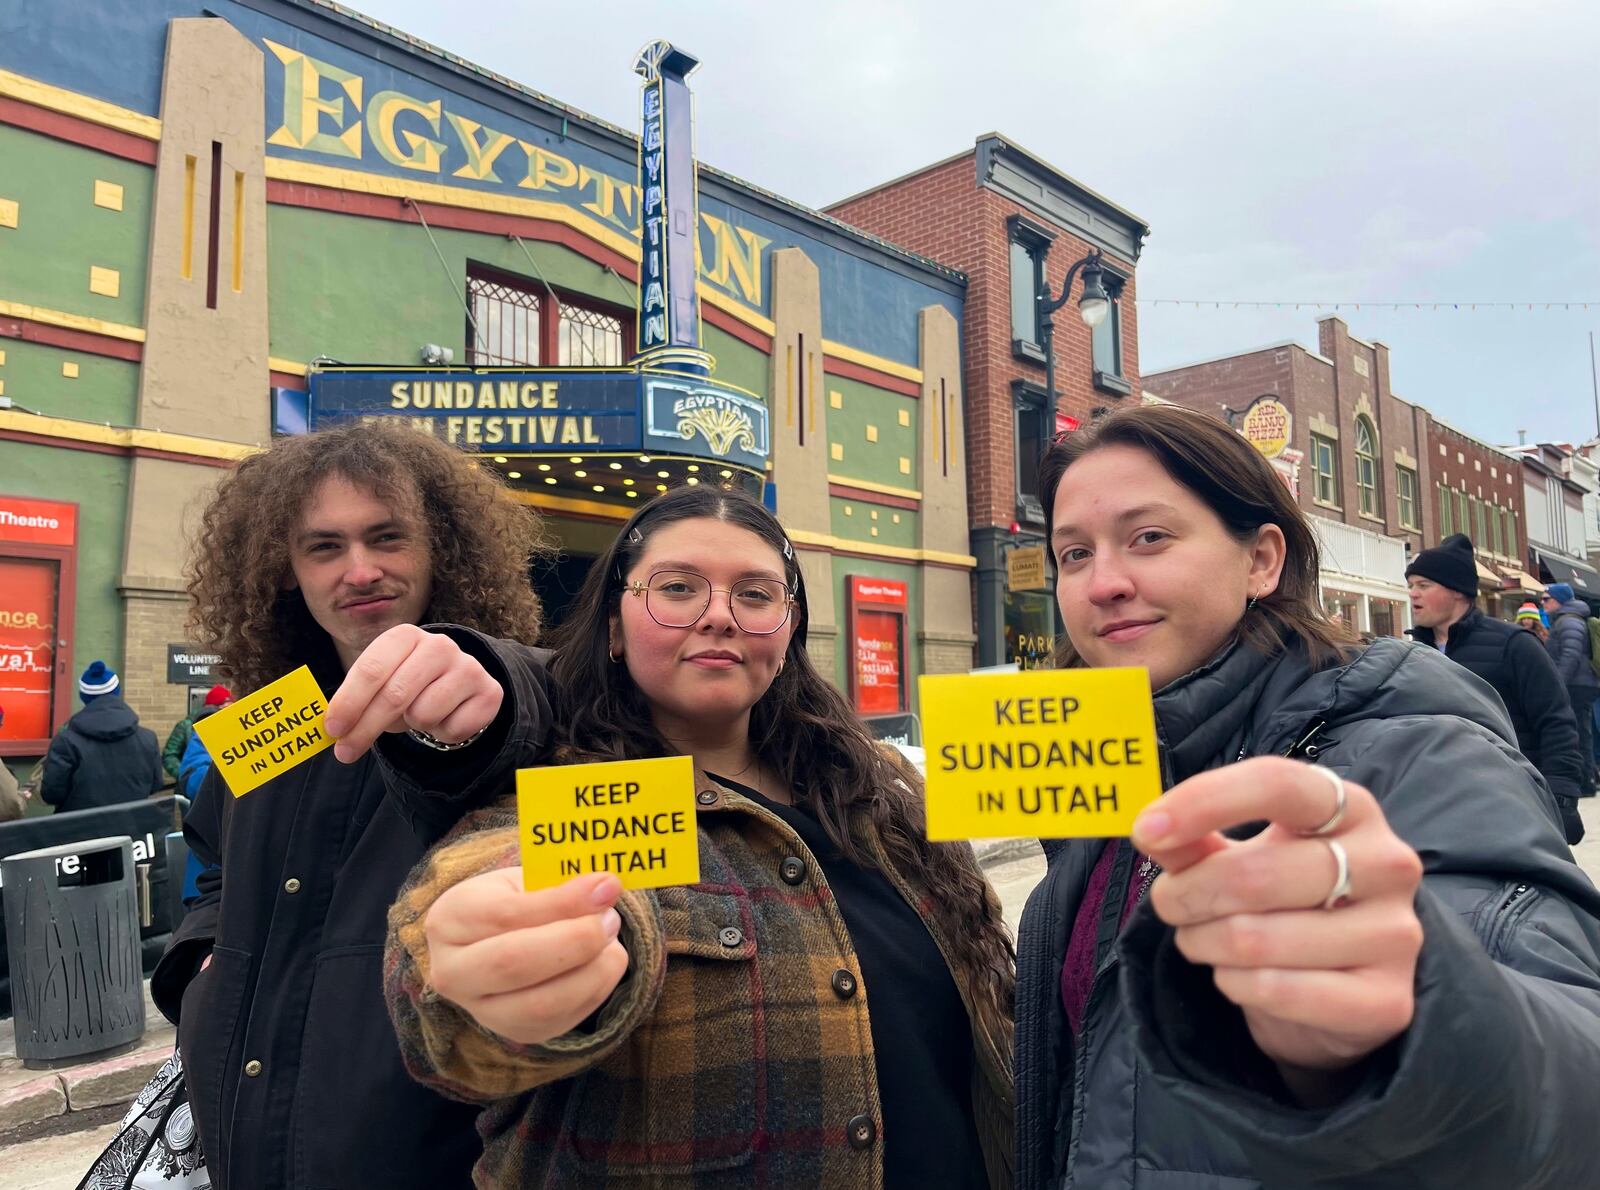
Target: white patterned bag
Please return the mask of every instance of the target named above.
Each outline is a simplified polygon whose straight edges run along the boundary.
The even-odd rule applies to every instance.
[[[211,1184],[184,1086],[181,1056],[175,1051],[131,1104],[119,1132],[80,1181],[77,1190],[210,1190]]]

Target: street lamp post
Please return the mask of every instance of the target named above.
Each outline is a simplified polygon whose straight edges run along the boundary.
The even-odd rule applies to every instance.
[[[1053,347],[1053,315],[1068,302],[1074,281],[1081,270],[1083,277],[1083,289],[1078,303],[1080,316],[1091,331],[1102,323],[1109,313],[1110,301],[1102,282],[1103,268],[1099,250],[1091,250],[1086,256],[1072,264],[1068,270],[1059,296],[1053,298],[1041,264],[1036,301],[1040,319],[1047,380],[1046,386],[1051,415],[1056,414],[1055,365]]]

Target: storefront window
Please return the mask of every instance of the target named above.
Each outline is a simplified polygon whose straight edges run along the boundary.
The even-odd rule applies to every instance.
[[[1007,592],[1004,597],[1005,662],[1017,664],[1021,669],[1049,669],[1055,646],[1055,604],[1051,594],[1039,592]]]
[[[1323,595],[1324,611],[1330,619],[1343,622],[1352,631],[1359,630],[1359,596],[1349,593],[1325,588]]]
[[[1369,601],[1369,611],[1371,622],[1371,632],[1374,637],[1394,636],[1398,635],[1397,629],[1398,619],[1398,605],[1392,601],[1374,598]]]

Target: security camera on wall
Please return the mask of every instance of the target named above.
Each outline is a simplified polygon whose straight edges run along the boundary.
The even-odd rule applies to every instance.
[[[421,350],[421,363],[429,365],[449,365],[453,360],[453,348],[430,343],[423,346]]]

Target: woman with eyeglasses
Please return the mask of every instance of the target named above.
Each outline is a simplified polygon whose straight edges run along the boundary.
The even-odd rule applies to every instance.
[[[622,893],[614,875],[583,875],[548,891],[522,892],[512,802],[471,817],[417,869],[391,913],[387,989],[406,1060],[416,1077],[447,1094],[485,1104],[479,1186],[922,1187],[1010,1186],[1013,1138],[1010,1070],[1012,953],[998,903],[967,846],[926,842],[920,777],[878,746],[841,696],[815,669],[806,650],[807,592],[793,548],[775,518],[747,495],[686,486],[641,507],[592,569],[557,643],[554,669],[557,760],[564,763],[687,755],[695,761],[701,883]]]
[[[1388,637],[1364,646],[1320,608],[1317,538],[1279,475],[1241,436],[1214,418],[1170,405],[1120,410],[1049,448],[1040,468],[1064,639],[1059,664],[1142,667],[1150,674],[1166,794],[1136,820],[1131,839],[1046,841],[1049,870],[1030,898],[1018,933],[1017,1044],[1018,1187],[1348,1190],[1564,1188],[1600,1185],[1594,1109],[1600,1066],[1600,896],[1567,849],[1550,789],[1519,751],[1505,709],[1491,687],[1434,649]]]

